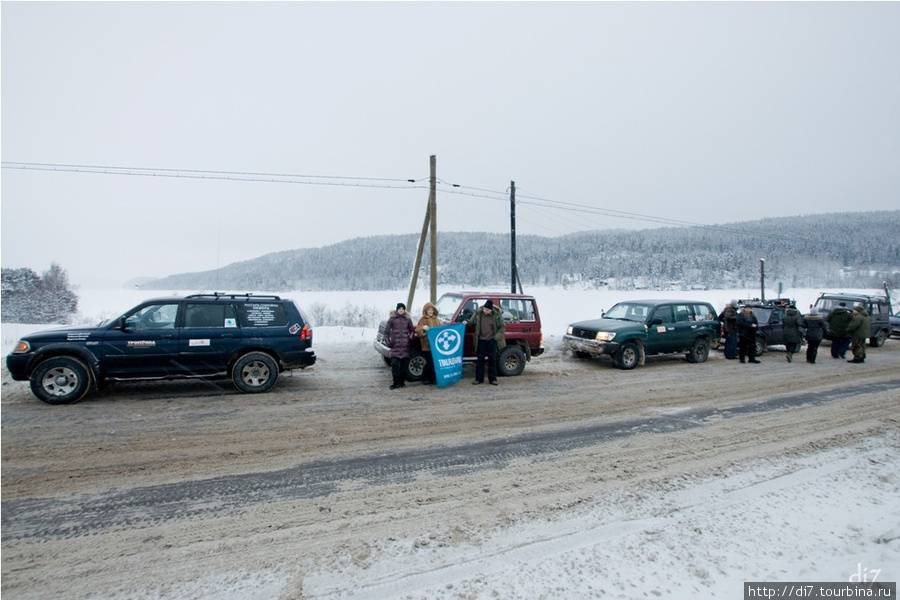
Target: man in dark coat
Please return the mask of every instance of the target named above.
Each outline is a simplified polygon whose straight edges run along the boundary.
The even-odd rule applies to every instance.
[[[476,348],[476,364],[474,385],[484,383],[485,369],[485,361],[488,365],[488,380],[491,385],[498,385],[497,376],[497,370],[498,352],[505,347],[505,323],[500,309],[494,305],[493,300],[487,299],[481,310],[477,311],[470,320],[463,321],[466,325],[474,328],[474,341]]]
[[[411,318],[406,312],[406,305],[399,302],[387,322],[384,333],[385,344],[391,349],[390,355],[393,380],[390,390],[405,387],[405,378],[410,358],[410,343],[416,333]]]
[[[738,340],[736,325],[738,315],[737,310],[738,300],[731,300],[729,304],[725,307],[718,317],[723,326],[725,337],[724,354],[726,359],[736,359],[738,354],[737,350]]]
[[[859,305],[854,307],[853,316],[851,321],[847,328],[847,334],[851,337],[853,359],[847,361],[853,363],[864,363],[866,356],[866,344],[870,335],[871,326],[869,315],[863,306]]]
[[[846,308],[846,302],[840,301],[838,307],[834,308],[829,314],[826,319],[828,326],[829,337],[832,343],[831,348],[831,354],[832,358],[844,358],[847,350],[850,346],[851,341],[847,332],[847,328],[852,320],[853,316],[852,312]]]
[[[815,364],[819,346],[824,337],[826,326],[823,318],[819,315],[816,307],[812,307],[809,314],[803,318],[802,325],[806,332],[805,337],[807,344],[806,361],[811,364]]]
[[[786,309],[783,321],[783,340],[785,344],[787,361],[792,363],[792,354],[799,352],[803,337],[801,330],[803,317],[795,306],[790,306]]]
[[[738,343],[740,363],[746,363],[745,357],[748,357],[750,363],[760,363],[756,358],[756,335],[758,328],[758,321],[753,312],[751,306],[744,306],[741,312],[737,317],[736,326],[739,338]]]

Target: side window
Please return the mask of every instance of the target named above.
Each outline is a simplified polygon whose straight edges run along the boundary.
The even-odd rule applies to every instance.
[[[288,322],[287,314],[282,304],[278,303],[239,303],[238,314],[238,319],[241,327],[248,327],[287,326]]]
[[[675,321],[678,323],[688,322],[692,320],[692,313],[689,305],[686,304],[682,305],[674,305],[675,317]]]
[[[185,314],[184,327],[189,328],[205,328],[218,327],[222,328],[237,327],[237,322],[233,305],[229,303],[206,303],[185,303]]]
[[[888,314],[887,305],[875,302],[871,306],[870,315],[873,316],[877,314]]]
[[[535,319],[533,303],[531,300],[527,300],[511,298],[505,298],[500,300],[500,306],[505,322],[522,322],[524,321],[533,322]]]
[[[126,317],[126,326],[130,329],[138,331],[143,330],[168,329],[174,329],[178,308],[178,303],[172,303],[168,304],[159,304],[146,306]]]
[[[670,324],[675,322],[674,319],[673,310],[671,305],[666,305],[658,307],[654,312],[652,319],[661,319],[662,324]]]
[[[693,304],[694,318],[695,321],[703,321],[715,319],[716,315],[711,306],[704,304]]]

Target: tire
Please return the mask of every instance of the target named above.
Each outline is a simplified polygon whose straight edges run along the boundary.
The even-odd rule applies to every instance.
[[[508,345],[499,353],[498,364],[498,371],[499,375],[508,377],[511,376],[518,376],[524,371],[526,362],[526,356],[524,351],[519,345]]]
[[[883,328],[874,336],[870,337],[870,346],[875,347],[882,347],[889,336]]]
[[[271,356],[262,352],[251,352],[242,356],[237,360],[232,369],[232,379],[234,384],[242,393],[260,393],[268,391],[275,385],[279,373],[278,366]]]
[[[641,351],[637,344],[630,342],[625,342],[615,356],[616,365],[621,369],[628,370],[634,369],[639,364],[640,360]]]
[[[710,351],[710,346],[707,340],[701,338],[696,340],[695,341],[690,350],[686,355],[688,362],[695,363],[702,363],[707,361]]]
[[[755,352],[756,356],[760,356],[766,352],[768,347],[766,341],[765,337],[761,336],[757,336],[755,342]]]
[[[40,363],[30,376],[31,389],[34,395],[43,402],[55,405],[73,403],[83,398],[90,389],[91,377],[89,369],[82,361],[71,357],[60,356],[48,359]]]
[[[416,349],[412,349],[406,372],[406,379],[410,381],[421,381],[424,375],[426,364],[426,360],[422,352]]]

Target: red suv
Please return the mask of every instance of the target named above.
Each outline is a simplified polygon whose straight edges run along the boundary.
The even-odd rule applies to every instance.
[[[527,361],[543,353],[541,321],[535,297],[519,294],[492,292],[451,292],[442,295],[436,304],[440,320],[445,324],[461,322],[470,318],[489,299],[500,308],[506,325],[505,330],[506,347],[500,351],[498,366],[499,374],[503,376],[514,376],[523,373]],[[417,338],[413,343],[406,379],[420,381],[425,364]],[[383,335],[386,322],[381,322],[373,347],[384,357],[386,363],[390,364],[390,350],[383,342]],[[472,361],[476,359],[474,347],[474,331],[467,327],[464,343],[463,361]]]

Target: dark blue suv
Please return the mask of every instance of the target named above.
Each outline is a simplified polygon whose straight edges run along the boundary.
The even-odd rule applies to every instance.
[[[13,380],[30,381],[32,391],[40,400],[52,404],[77,402],[93,388],[101,388],[106,382],[122,380],[230,377],[240,392],[265,392],[273,387],[281,371],[312,366],[317,359],[312,347],[312,330],[308,319],[293,301],[272,295],[228,294],[217,293],[147,300],[118,317],[94,327],[71,327],[41,331],[22,338],[7,358],[7,366]]]

